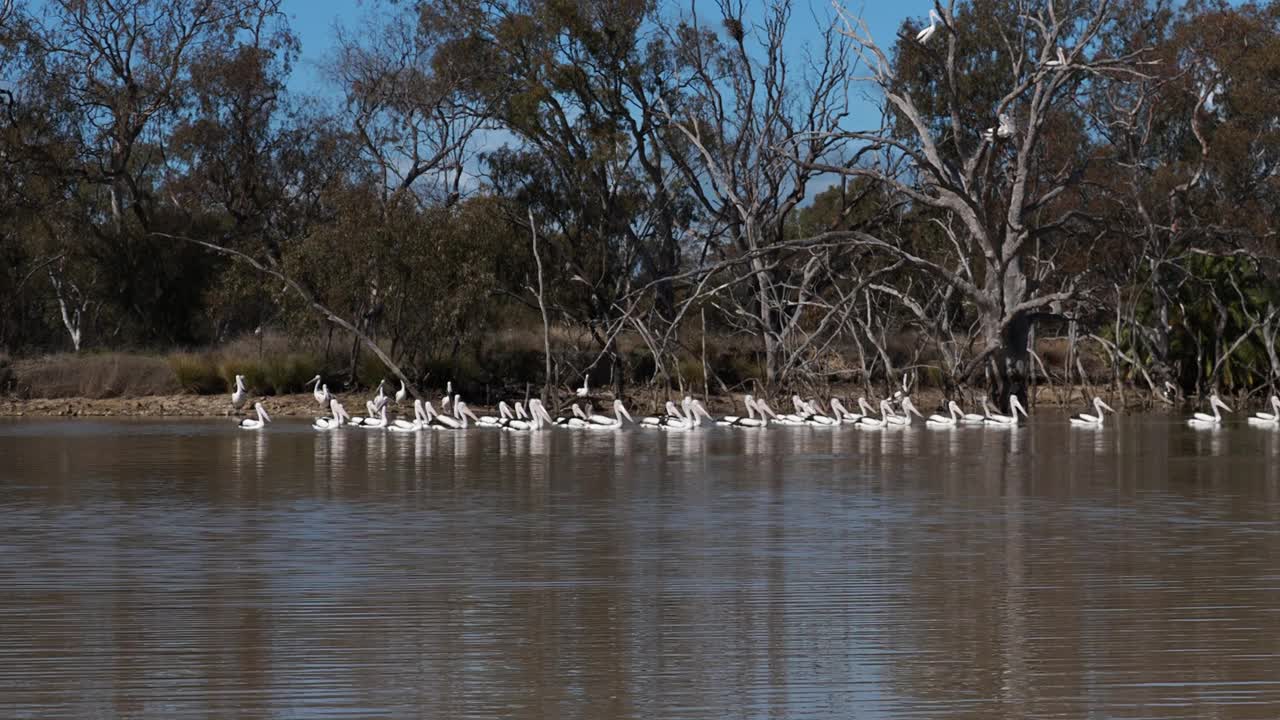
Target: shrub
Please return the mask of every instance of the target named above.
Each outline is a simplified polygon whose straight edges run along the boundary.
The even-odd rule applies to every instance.
[[[162,357],[117,353],[80,355],[57,355],[20,362],[14,368],[20,394],[29,397],[53,398],[76,397],[98,398],[131,397],[177,393],[180,389],[178,379],[171,365]]]
[[[169,356],[168,361],[182,390],[189,393],[202,395],[228,392],[230,386],[219,372],[219,368],[214,358],[206,354],[186,353],[176,353]]]

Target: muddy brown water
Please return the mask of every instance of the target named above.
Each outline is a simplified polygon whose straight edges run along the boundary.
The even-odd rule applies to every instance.
[[[409,436],[355,430],[316,434],[304,423],[277,422],[261,433],[239,431],[224,421],[0,420],[0,718],[1278,718],[1280,703],[1280,432],[1235,426],[1197,432],[1168,417],[1124,417],[1102,431],[1071,429],[1059,418],[1041,416],[1021,430],[714,429],[695,433],[554,431],[522,436],[482,430]]]

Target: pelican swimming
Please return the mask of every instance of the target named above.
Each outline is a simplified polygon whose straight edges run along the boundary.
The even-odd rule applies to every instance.
[[[528,400],[528,419],[517,418],[510,420],[502,426],[504,430],[520,432],[540,430],[546,425],[555,422],[545,408],[537,398]],[[522,406],[517,404],[517,414],[521,413]]]
[[[926,426],[933,427],[957,427],[961,422],[963,417],[963,413],[957,402],[953,400],[947,403],[948,415],[934,414],[926,418]]]
[[[1280,422],[1280,398],[1274,395],[1270,397],[1270,404],[1274,412],[1259,411],[1247,419],[1248,424],[1259,426],[1277,426]]]
[[[241,420],[238,427],[247,430],[258,430],[263,428],[271,419],[265,410],[261,402],[255,402],[253,407],[256,412],[256,418],[246,418]]]
[[[1201,412],[1194,413],[1192,417],[1187,420],[1188,424],[1194,427],[1216,427],[1220,425],[1222,418],[1219,410],[1232,411],[1218,396],[1216,393],[1212,393],[1209,399],[1210,410],[1214,411],[1212,415]]]
[[[368,417],[364,418],[362,423],[358,426],[365,429],[386,429],[388,422],[386,411],[386,405],[384,403],[376,416]]]
[[[587,427],[593,429],[617,429],[622,427],[624,416],[626,420],[634,423],[634,420],[625,407],[621,399],[615,399],[613,404],[614,416],[610,417],[605,415],[595,414],[590,415],[587,419]]]
[[[331,412],[331,417],[319,417],[314,420],[312,429],[324,431],[338,429],[344,424],[346,416],[346,411],[337,399],[331,399],[329,404]]]
[[[891,413],[883,418],[891,425],[900,426],[906,426],[911,424],[911,415],[913,414],[923,419],[924,417],[914,405],[909,397],[903,397],[900,403],[902,410],[902,414]]]
[[[717,425],[727,426],[734,425],[736,422],[744,417],[754,419],[756,411],[753,395],[747,393],[744,397],[744,405],[748,411],[746,416],[729,415],[723,416],[715,421]]]
[[[414,399],[414,420],[410,421],[399,418],[395,419],[386,429],[397,432],[415,432],[424,428],[429,419],[426,413],[423,402],[419,399]]]
[[[879,405],[881,416],[877,418],[873,416],[868,412],[858,419],[855,424],[859,429],[878,429],[886,427],[889,423],[889,418],[894,415],[892,408],[888,400],[882,400]],[[869,412],[872,409],[867,404],[866,408]]]
[[[766,408],[762,408],[752,395],[747,395],[744,402],[749,414],[741,417],[723,418],[717,423],[734,427],[747,428],[767,428],[769,421],[769,412]]]
[[[985,424],[987,418],[987,414],[975,413],[966,413],[962,411],[959,418],[961,424],[970,425],[978,425]],[[957,403],[957,408],[959,407]]]
[[[1085,427],[1102,427],[1104,423],[1104,411],[1116,412],[1111,407],[1100,398],[1095,397],[1093,403],[1096,414],[1081,413],[1073,415],[1069,418],[1070,424],[1074,426]]]
[[[833,427],[841,424],[841,418],[838,416],[828,415],[824,412],[812,402],[806,402],[806,410],[805,423],[811,425],[821,427]]]
[[[554,425],[561,427],[578,428],[586,427],[588,416],[577,403],[571,405],[572,414],[556,418]]]
[[[643,427],[657,428],[662,426],[669,418],[682,418],[673,401],[667,400],[664,407],[665,415],[647,416],[642,418],[639,424]]]
[[[479,417],[476,424],[488,427],[494,427],[499,426],[504,422],[513,418],[513,414],[509,405],[504,401],[500,401],[498,405],[499,416],[494,416],[488,415]]]
[[[925,44],[934,35],[937,29],[937,23],[942,22],[942,19],[934,9],[929,10],[930,25],[917,33],[915,38],[918,43]]]
[[[236,374],[235,377],[235,386],[231,395],[231,402],[234,410],[239,411],[244,405],[247,398],[247,392],[244,383],[244,376]]]
[[[985,397],[982,400],[982,405],[986,415],[984,424],[998,426],[1015,426],[1019,424],[1018,413],[1020,412],[1024,418],[1028,417],[1025,409],[1016,395],[1011,395],[1009,401],[1011,415],[1005,415],[996,413],[992,413]]]

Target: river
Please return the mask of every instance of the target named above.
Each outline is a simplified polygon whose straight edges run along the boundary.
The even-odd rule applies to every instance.
[[[358,430],[316,433],[303,423],[275,422],[264,432],[241,432],[224,421],[0,420],[0,717],[7,718],[1064,718],[1280,718],[1280,433],[1238,426],[1198,432],[1164,416],[1122,416],[1103,430],[1081,430],[1047,414],[1018,430],[712,429],[690,433],[550,431],[526,436],[483,430],[402,435]]]

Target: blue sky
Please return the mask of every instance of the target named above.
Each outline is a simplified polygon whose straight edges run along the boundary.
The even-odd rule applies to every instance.
[[[290,81],[291,89],[299,93],[331,97],[337,91],[325,81],[319,67],[332,56],[336,26],[356,27],[364,15],[381,8],[379,0],[284,0],[283,5],[291,26],[298,35],[302,45],[301,57]],[[846,7],[865,18],[875,38],[884,45],[891,45],[894,33],[903,19],[909,16],[924,18],[932,6],[932,0],[896,0],[892,2],[846,2]],[[793,32],[792,45],[798,49],[816,38],[820,29],[818,20],[828,17],[831,11],[830,3],[824,0],[795,0],[792,16]],[[710,20],[717,17],[714,2],[707,0],[694,0],[699,14]],[[875,123],[875,113],[868,107],[863,113],[854,112],[854,124],[861,125],[860,119]]]

